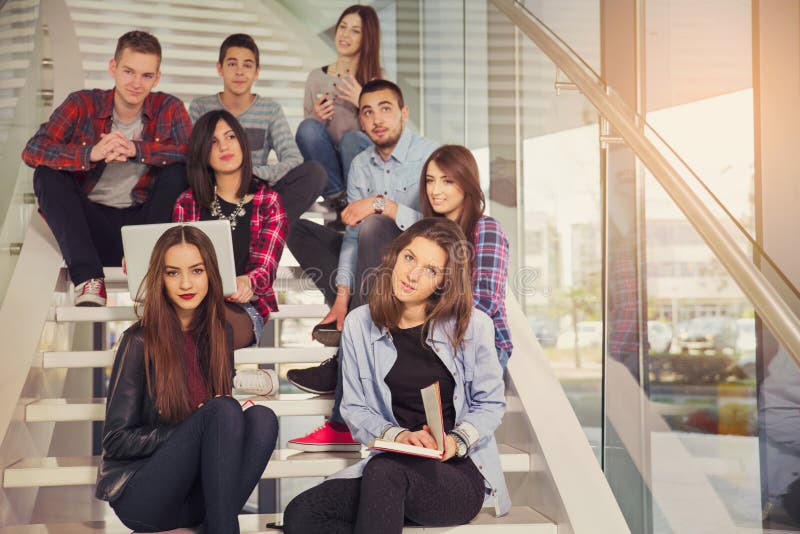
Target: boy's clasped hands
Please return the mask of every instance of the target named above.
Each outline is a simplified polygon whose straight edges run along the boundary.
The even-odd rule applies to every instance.
[[[124,162],[131,158],[136,156],[136,147],[133,141],[129,140],[120,132],[116,130],[108,133],[101,133],[101,138],[92,148],[90,155],[90,162],[97,162],[103,160],[107,163],[120,162]]]

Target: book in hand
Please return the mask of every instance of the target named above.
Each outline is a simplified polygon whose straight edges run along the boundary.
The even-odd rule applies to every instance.
[[[420,390],[426,415],[426,421],[431,433],[437,444],[437,449],[434,449],[379,439],[374,440],[370,445],[372,449],[437,459],[442,459],[444,455],[444,439],[445,439],[439,381],[429,386]]]

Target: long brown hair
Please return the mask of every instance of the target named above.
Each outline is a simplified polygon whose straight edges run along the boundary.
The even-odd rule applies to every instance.
[[[229,111],[222,109],[210,111],[200,117],[193,127],[189,140],[187,158],[187,178],[195,199],[202,207],[209,208],[214,198],[215,174],[209,163],[214,133],[219,120],[225,121],[233,132],[240,146],[242,154],[241,180],[237,195],[242,198],[249,192],[253,174],[251,151],[245,131],[237,119]]]
[[[371,80],[381,77],[380,52],[380,24],[377,14],[372,6],[355,4],[344,10],[337,21],[334,30],[338,27],[344,17],[350,14],[357,14],[361,19],[362,37],[357,70],[354,76],[358,82],[362,86]]]
[[[453,347],[457,348],[461,345],[469,323],[473,300],[470,273],[470,259],[469,248],[463,233],[456,223],[445,218],[425,218],[414,224],[392,241],[389,250],[384,254],[381,265],[375,272],[375,276],[369,298],[369,307],[373,322],[380,327],[393,328],[397,327],[402,311],[402,305],[395,297],[392,290],[391,276],[399,255],[416,237],[425,238],[435,243],[445,251],[447,260],[443,270],[444,278],[441,286],[430,296],[426,305],[426,318],[422,329],[425,333],[441,321],[452,319],[456,322],[453,331],[446,333]]]
[[[210,396],[231,395],[231,361],[225,331],[225,308],[222,286],[216,255],[211,241],[200,229],[187,225],[180,225],[166,230],[155,244],[144,281],[139,291],[145,291],[143,306],[137,306],[137,313],[141,311],[141,324],[144,334],[144,360],[149,394],[155,397],[155,405],[162,421],[172,424],[180,422],[191,414],[195,408],[191,402],[185,366],[185,340],[180,321],[174,307],[168,298],[164,284],[165,258],[167,251],[175,245],[190,244],[198,247],[208,278],[208,293],[195,311],[190,328],[195,335],[200,363]]]
[[[426,179],[429,164],[434,161],[446,176],[454,180],[464,193],[463,208],[456,222],[472,243],[476,223],[484,213],[485,207],[485,198],[480,186],[478,166],[470,150],[460,145],[443,145],[435,150],[428,158],[422,168],[420,179],[420,204],[422,212],[425,217],[443,217],[445,216],[434,211],[427,194]]]

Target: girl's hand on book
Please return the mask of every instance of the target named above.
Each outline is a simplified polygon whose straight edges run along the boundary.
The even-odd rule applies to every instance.
[[[457,451],[457,446],[454,437],[449,434],[445,436],[444,443],[444,452],[443,456],[441,460],[443,462],[447,461],[453,457],[454,457]]]
[[[426,424],[423,429],[415,432],[409,431],[404,431],[399,434],[395,440],[397,442],[432,449],[438,449],[436,441],[429,431],[429,429]]]

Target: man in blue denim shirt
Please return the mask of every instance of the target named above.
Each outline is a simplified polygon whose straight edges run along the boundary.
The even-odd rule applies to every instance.
[[[438,147],[438,143],[421,137],[404,128],[409,113],[399,86],[386,80],[374,80],[364,85],[360,97],[359,118],[362,128],[375,144],[354,157],[347,180],[348,207],[342,212],[342,220],[347,226],[344,235],[309,221],[299,220],[288,240],[289,246],[301,266],[323,293],[331,310],[314,331],[322,327],[329,332],[340,332],[346,313],[365,302],[367,286],[361,281],[368,278],[368,271],[378,266],[385,246],[404,230],[421,218],[419,203],[419,185],[422,168],[429,155]],[[338,401],[332,416],[333,425],[327,424],[308,436],[290,441],[289,447],[315,451],[357,450],[359,446],[350,436],[338,413]],[[338,354],[317,367],[289,371],[287,377],[296,387],[319,394],[332,392],[338,387]],[[338,345],[338,336],[334,335],[332,345]]]

